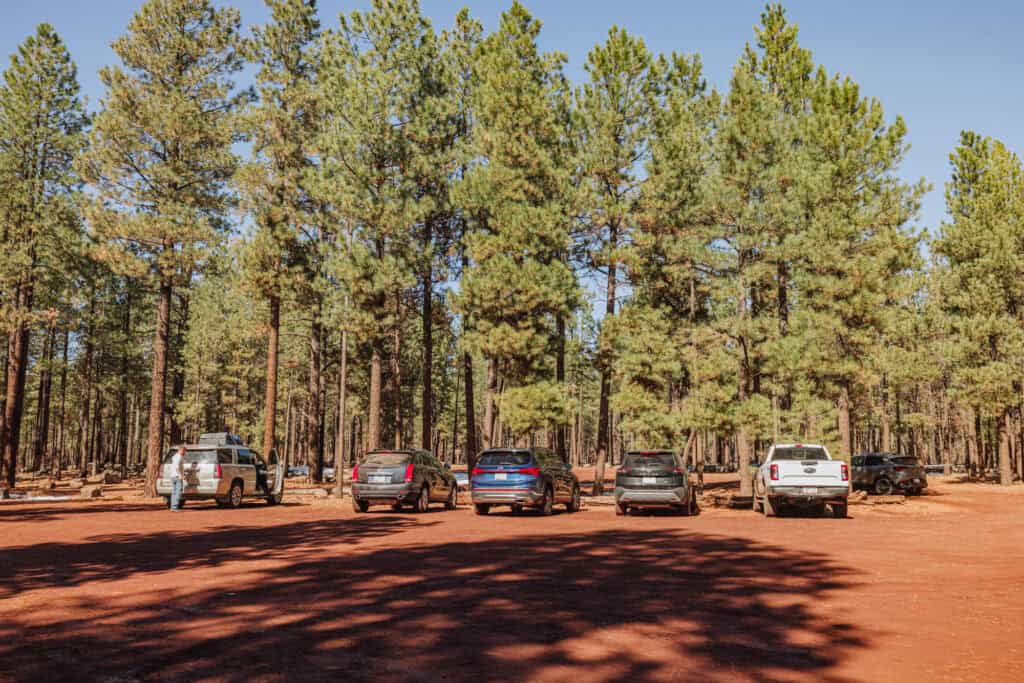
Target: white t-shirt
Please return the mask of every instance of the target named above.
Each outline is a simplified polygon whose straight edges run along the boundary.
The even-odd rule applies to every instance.
[[[171,479],[184,479],[184,459],[180,452],[175,452],[171,460]]]

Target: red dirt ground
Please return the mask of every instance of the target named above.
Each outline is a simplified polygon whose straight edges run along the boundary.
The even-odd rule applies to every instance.
[[[694,519],[659,515],[616,517],[610,507],[593,505],[576,515],[476,517],[468,506],[416,516],[381,508],[356,516],[347,504],[250,504],[235,512],[195,503],[175,515],[123,488],[120,501],[0,505],[0,680],[364,680],[669,681],[1024,681],[1024,486],[1004,492],[992,486],[946,482],[933,485],[933,494],[899,506],[851,507],[849,520],[801,517],[766,519],[749,511],[708,509]]]

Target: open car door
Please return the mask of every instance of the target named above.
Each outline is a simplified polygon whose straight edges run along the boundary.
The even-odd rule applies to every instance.
[[[276,450],[272,449],[268,455],[267,464],[267,486],[270,492],[267,498],[267,502],[272,505],[279,504],[283,498],[283,491],[285,479],[285,469],[283,459],[279,457]]]

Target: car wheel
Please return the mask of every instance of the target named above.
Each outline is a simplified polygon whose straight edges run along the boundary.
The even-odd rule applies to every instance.
[[[397,502],[391,505],[391,510],[395,512],[402,512],[403,510],[403,506],[401,503]]]
[[[615,511],[617,516],[622,516],[627,514],[628,508],[627,506],[616,502],[615,505]]]
[[[445,504],[445,508],[449,510],[455,510],[457,507],[457,489],[453,486],[450,490],[448,497]]]
[[[553,500],[554,496],[551,487],[547,486],[545,489],[545,493],[540,508],[541,515],[546,516],[550,516],[553,512]]]
[[[225,508],[229,505],[227,499],[223,498],[215,498],[214,501],[218,508]]]
[[[243,487],[242,482],[236,480],[232,484],[228,496],[228,506],[236,510],[241,505],[243,497]]]
[[[365,500],[360,499],[353,496],[352,501],[353,510],[357,513],[366,513],[369,507],[369,502]]]
[[[266,500],[269,506],[277,505],[281,503],[283,499],[283,491],[278,493],[269,495]]]
[[[890,495],[893,490],[893,482],[887,478],[883,477],[875,481],[874,492],[878,495]]]
[[[848,513],[848,504],[844,503],[838,504],[839,503],[834,503],[831,505],[834,518],[846,518]]]
[[[566,509],[568,513],[575,513],[581,509],[581,494],[578,486],[574,485],[570,499],[566,504]]]
[[[476,515],[487,515],[490,508],[490,504],[475,504],[474,506]]]
[[[762,507],[763,513],[765,517],[776,517],[777,512],[775,507],[766,495],[762,500]]]
[[[429,509],[429,490],[427,486],[423,486],[421,489],[415,504],[415,511],[418,513],[426,513]]]

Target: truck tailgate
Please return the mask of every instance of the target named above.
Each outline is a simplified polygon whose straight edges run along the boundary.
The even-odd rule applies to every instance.
[[[780,460],[772,464],[778,465],[779,479],[771,481],[771,486],[844,486],[848,484],[842,478],[842,470],[843,462],[836,460],[806,460],[802,461],[788,460]]]

